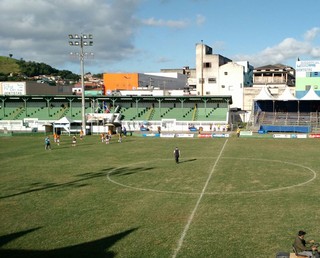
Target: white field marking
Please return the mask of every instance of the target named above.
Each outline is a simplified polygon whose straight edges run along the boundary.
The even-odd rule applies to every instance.
[[[261,193],[279,191],[293,188],[303,186],[307,184],[316,179],[317,173],[312,169],[306,166],[289,162],[278,160],[259,159],[253,158],[243,158],[225,157],[220,158],[222,159],[255,160],[269,163],[274,162],[297,166],[310,171],[313,175],[312,178],[304,182],[298,184],[282,187],[270,189],[251,191],[226,192],[207,192],[203,194],[210,195],[223,195],[240,194]],[[116,170],[124,167],[120,167],[110,170],[107,174],[107,179],[111,182],[120,186],[140,191],[145,191],[161,193],[177,194],[192,195],[196,195],[201,194],[198,192],[187,192],[173,191],[159,190],[147,188],[134,187],[120,183],[114,180],[110,177]],[[142,164],[148,163],[151,161],[143,161],[135,163],[127,165],[130,166]],[[207,159],[209,158],[203,157],[199,157],[195,159]],[[172,160],[170,159],[157,159],[162,161],[165,160]]]
[[[144,191],[160,193],[178,194],[191,195],[197,195],[200,193],[198,192],[185,192],[175,191],[159,190],[147,188],[144,188],[136,187],[120,183],[120,182],[113,180],[110,176],[118,169],[124,167],[118,167],[120,168],[115,168],[111,170],[107,173],[107,179],[111,182],[118,185],[123,187],[132,189],[140,191]],[[130,167],[134,165],[144,164],[146,163],[150,163],[150,161],[139,161],[141,162],[132,163],[127,166]],[[168,160],[173,160],[171,159],[154,159],[153,161],[157,160],[161,161]],[[209,159],[206,157],[198,157],[195,159]]]
[[[225,147],[228,141],[228,139],[227,139],[224,144],[213,166],[205,184],[200,195],[192,212],[185,226],[180,238],[178,242],[177,248],[174,251],[172,258],[175,258],[179,252],[183,244],[184,239],[190,226],[196,212],[204,194],[211,178],[214,172],[215,168],[219,161]]]
[[[234,192],[226,193],[228,192],[222,193],[224,192],[214,193],[206,193],[209,194],[222,194],[220,195],[227,194],[241,194],[256,193],[271,192],[284,190],[293,188],[303,186],[307,184],[316,179],[317,175],[317,173],[312,169],[306,166],[289,162],[278,160],[259,159],[251,158],[237,158],[235,159],[244,160],[252,160],[268,162],[274,162],[286,164],[296,166],[309,170],[313,175],[314,176],[310,179],[304,182],[297,184],[289,186],[276,188],[272,189],[261,190],[253,191],[244,191]],[[234,159],[231,157],[223,157],[226,159]]]

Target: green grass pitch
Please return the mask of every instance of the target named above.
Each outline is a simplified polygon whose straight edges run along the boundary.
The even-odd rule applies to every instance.
[[[122,257],[128,258],[205,257],[243,257],[272,258],[279,251],[291,251],[291,245],[298,230],[303,229],[307,231],[306,238],[320,241],[319,223],[320,215],[319,201],[320,197],[319,182],[319,139],[227,138],[209,139],[125,137],[119,144],[114,137],[108,145],[100,142],[99,136],[88,136],[75,147],[71,147],[71,137],[62,135],[60,147],[52,141],[52,151],[44,150],[44,135],[4,137],[0,139],[0,257],[54,257],[83,258]],[[177,145],[181,151],[181,163],[175,164],[173,150]]]

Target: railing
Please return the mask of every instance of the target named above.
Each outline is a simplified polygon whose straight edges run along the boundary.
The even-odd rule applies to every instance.
[[[256,122],[255,126],[260,127],[260,125],[275,125],[282,126],[280,125],[287,126],[311,126],[312,130],[319,130],[320,126],[320,120],[318,112],[298,112],[294,113],[286,112],[259,112],[256,116]]]

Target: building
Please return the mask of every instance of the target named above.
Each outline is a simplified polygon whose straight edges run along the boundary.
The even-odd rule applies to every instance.
[[[181,74],[185,74],[187,77],[187,82],[186,89],[190,92],[196,91],[196,84],[197,86],[196,79],[196,70],[195,68],[191,68],[188,66],[186,66],[181,69],[161,69],[160,72],[163,73],[172,73],[172,72]]]
[[[252,87],[252,74],[253,68],[247,61],[239,62],[235,62],[228,58],[217,54],[213,54],[212,48],[202,43],[196,44],[196,86],[197,94],[202,96],[209,95],[213,96],[216,95],[231,95],[233,102],[231,108],[243,110],[244,108],[244,87]]]
[[[258,67],[253,70],[253,83],[252,87],[244,87],[244,109],[247,113],[246,123],[251,113],[254,100],[255,97],[260,93],[262,88],[265,86],[272,96],[277,97],[281,95],[288,86],[292,94],[295,95],[295,69],[289,66],[281,64],[277,64],[273,65],[269,65]]]
[[[164,90],[164,92],[171,90],[184,90],[187,84],[187,75],[182,73],[172,72],[166,72],[164,73],[110,73],[104,73],[103,77],[105,88],[105,95],[109,95],[116,91],[128,90],[147,89],[151,90],[154,89],[159,89]]]
[[[309,90],[312,87],[316,93],[320,96],[320,60],[310,60],[302,61],[298,60],[297,62],[296,60],[296,97],[300,98],[304,96]]]
[[[0,95],[65,95],[72,94],[72,85],[63,85],[59,84],[55,85],[49,85],[48,83],[44,82],[38,83],[40,82],[32,81],[22,81],[18,82],[14,81],[9,81],[5,82],[0,82]]]
[[[276,64],[274,65],[268,65],[260,67],[255,68],[253,74],[253,81],[254,85],[268,85],[272,86],[285,85],[291,87],[295,85],[295,72],[294,68],[291,67],[286,65],[280,64]]]

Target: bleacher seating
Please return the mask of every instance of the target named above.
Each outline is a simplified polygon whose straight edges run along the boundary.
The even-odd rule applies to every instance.
[[[212,115],[213,121],[226,121],[227,119],[228,112],[228,108],[216,108],[213,113]]]
[[[226,121],[227,119],[227,115],[228,109],[226,108],[197,108],[197,111],[196,120],[201,121]]]
[[[124,119],[127,120],[133,120],[138,119],[145,120],[146,117],[144,116],[146,113],[148,109],[149,108],[137,108],[134,107],[130,108],[121,108],[121,113]]]
[[[5,109],[5,113],[3,119],[10,120],[14,120],[19,113],[22,112],[22,108],[20,107],[16,108],[18,107],[6,107]]]
[[[312,124],[312,122],[316,123],[318,122],[318,118],[316,113],[303,112],[297,113],[299,112],[261,112],[257,118],[257,123],[260,124],[281,125],[301,125]]]
[[[195,117],[193,117],[194,112],[195,108],[180,108],[166,107],[158,108],[160,107],[154,108],[156,107],[148,108],[149,107],[144,108],[126,107],[121,107],[120,112],[125,120],[131,120],[140,119],[141,120],[156,121],[164,119],[174,119],[184,121],[193,121],[193,119],[199,121],[226,121],[228,109],[226,108],[197,108],[197,113]]]
[[[149,110],[150,112],[146,118],[146,120],[155,121],[161,120],[164,119],[174,119],[182,121],[192,121],[192,114],[193,108],[175,108],[171,107],[169,108],[152,108]]]

